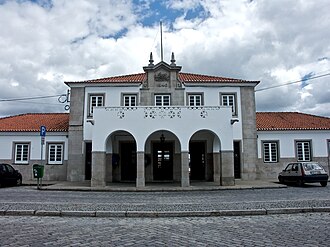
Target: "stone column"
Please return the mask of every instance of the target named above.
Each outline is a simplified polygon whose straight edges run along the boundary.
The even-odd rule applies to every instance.
[[[221,176],[220,181],[221,179],[221,185],[226,186],[228,186],[235,185],[234,170],[234,158],[233,151],[221,151]]]
[[[180,182],[181,180],[181,153],[175,153],[173,157],[173,181],[176,182]]]
[[[189,152],[187,151],[182,151],[181,154],[181,187],[188,187],[190,186],[189,173]]]
[[[137,154],[137,173],[136,186],[137,188],[141,188],[145,187],[145,156],[143,151],[138,151]]]
[[[106,153],[104,152],[92,152],[92,172],[91,187],[105,186],[106,184],[105,177],[106,179]]]
[[[213,179],[216,184],[220,185],[220,179],[221,163],[221,157],[219,152],[215,153],[213,153],[213,163],[214,167],[213,172],[214,170],[213,175]]]
[[[109,183],[113,182],[113,170],[112,157],[112,153],[108,153],[107,155],[106,153],[106,182],[111,182]]]
[[[69,146],[68,151],[67,181],[85,181],[85,168],[84,153],[82,152],[84,143],[83,134],[83,121],[84,111],[85,89],[82,87],[71,87],[71,94],[69,122],[68,145]]]
[[[256,161],[257,163],[257,142],[256,119],[256,115],[255,98],[254,87],[241,87],[241,98],[242,124],[243,142],[242,165],[243,163],[242,170],[242,179],[249,180],[255,180],[257,176]]]

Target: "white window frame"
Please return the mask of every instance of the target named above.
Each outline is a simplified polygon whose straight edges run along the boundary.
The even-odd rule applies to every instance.
[[[264,141],[262,142],[263,154],[263,159],[264,163],[277,163],[278,161],[279,156],[278,141]]]
[[[236,100],[237,98],[235,93],[221,93],[221,105],[224,106],[231,106],[232,108],[232,114],[233,116],[237,116],[237,105]]]
[[[62,143],[48,143],[48,164],[52,165],[57,164],[55,165],[63,164],[64,150],[64,144]],[[52,150],[55,153],[51,154]]]
[[[311,141],[307,140],[297,140],[295,141],[295,145],[297,161],[310,161],[312,160],[312,156]]]
[[[104,101],[105,97],[104,94],[90,94],[89,97],[89,109],[88,116],[91,117],[93,116],[93,108],[95,107],[99,107],[104,106]],[[96,100],[93,100],[94,99]]]
[[[15,148],[14,155],[14,163],[17,164],[27,164],[29,163],[30,149],[30,143],[15,143],[14,148]],[[21,147],[21,151],[18,151],[18,147]]]
[[[196,106],[194,107],[202,106],[203,104],[203,94],[188,94],[188,106]]]
[[[128,107],[133,107],[137,106],[137,95],[133,94],[124,94],[123,97],[123,106]],[[134,98],[134,102],[133,100]]]
[[[155,106],[170,106],[171,104],[171,99],[170,94],[155,94]],[[157,103],[160,102],[160,104]],[[169,99],[166,99],[167,98]]]

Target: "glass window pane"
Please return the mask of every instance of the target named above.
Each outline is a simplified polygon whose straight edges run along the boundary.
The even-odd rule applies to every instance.
[[[278,153],[277,148],[277,143],[275,142],[266,142],[264,143],[263,144],[263,148],[264,162],[277,162]]]
[[[29,144],[16,144],[15,149],[15,162],[18,163],[26,163],[28,162],[29,154]]]
[[[310,146],[310,142],[306,141],[307,142],[297,142],[296,146],[297,150],[296,149],[297,155],[298,162],[299,161],[310,161],[311,159],[311,153]]]
[[[49,146],[49,155],[48,160],[49,164],[62,164],[63,150],[63,145],[61,144],[52,144],[50,145]]]

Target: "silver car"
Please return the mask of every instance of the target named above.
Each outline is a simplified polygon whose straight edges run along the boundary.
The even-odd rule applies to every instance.
[[[323,187],[327,186],[328,178],[329,178],[327,173],[321,165],[315,162],[298,162],[294,163],[289,163],[285,169],[281,172],[279,173],[278,178],[279,182],[282,183],[295,183],[300,186],[301,186],[305,183],[320,183]]]

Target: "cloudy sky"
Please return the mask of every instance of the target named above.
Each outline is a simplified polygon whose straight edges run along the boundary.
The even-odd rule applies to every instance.
[[[64,104],[58,103],[58,95],[64,94],[67,88],[63,81],[80,80],[143,72],[142,67],[148,65],[149,53],[153,51],[155,63],[160,61],[160,43],[159,22],[163,21],[164,60],[169,63],[171,51],[175,53],[177,64],[182,66],[184,72],[221,76],[261,81],[256,90],[257,111],[297,111],[330,117],[330,0],[178,0],[10,0],[0,0],[0,117],[28,112],[64,112]],[[48,98],[17,100],[24,98],[44,97]]]

